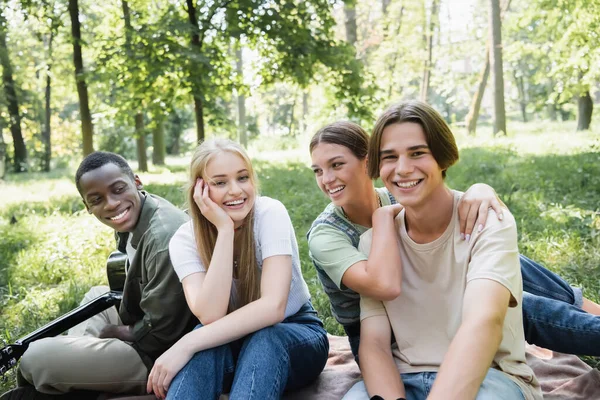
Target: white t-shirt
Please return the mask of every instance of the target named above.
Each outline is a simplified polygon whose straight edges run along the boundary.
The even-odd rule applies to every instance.
[[[309,290],[302,276],[297,242],[291,220],[285,207],[280,201],[264,196],[256,197],[255,204],[254,235],[256,247],[256,255],[258,267],[262,270],[263,261],[270,257],[280,255],[290,255],[292,259],[292,278],[285,315],[286,318],[296,313],[310,298]],[[192,273],[207,272],[203,264],[197,250],[192,222],[190,221],[180,227],[170,241],[169,252],[172,263],[180,281]]]

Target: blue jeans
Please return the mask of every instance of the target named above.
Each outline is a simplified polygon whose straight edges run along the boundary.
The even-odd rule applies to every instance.
[[[475,400],[523,400],[526,398],[518,385],[502,372],[496,369],[490,368],[476,396]],[[425,400],[428,396],[430,392],[437,374],[436,372],[422,372],[420,373],[407,373],[401,374],[406,393],[405,399],[409,400]],[[363,380],[354,385],[342,400],[368,400],[369,397]]]
[[[572,288],[560,277],[524,256],[521,256],[521,266],[524,292],[523,299],[523,315],[525,338],[530,343],[556,351],[570,354],[600,356],[600,347],[598,343],[600,339],[600,317],[586,312],[581,309],[583,298],[580,290]]]
[[[327,361],[329,346],[326,332],[311,303],[307,302],[296,314],[275,325],[262,329],[234,342],[196,353],[173,380],[167,394],[167,399],[195,400],[200,399],[218,399],[221,394],[230,392],[230,400],[245,399],[255,399],[259,400],[280,399],[285,390],[295,390],[306,386],[315,380],[323,369]],[[202,329],[201,323],[195,329]]]
[[[527,257],[521,255],[520,260],[524,291],[522,307],[525,338],[528,343],[564,353],[581,355],[600,356],[600,317],[587,313],[581,309],[583,299],[581,290],[572,287],[560,277]],[[349,331],[356,334],[348,335],[352,351],[358,362],[359,327],[354,327]]]

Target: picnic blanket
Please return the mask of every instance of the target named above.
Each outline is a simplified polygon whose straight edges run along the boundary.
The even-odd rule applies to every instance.
[[[542,387],[545,400],[589,400],[600,399],[600,371],[593,369],[575,356],[555,352],[535,346],[527,345],[527,361],[534,371]],[[298,392],[286,394],[283,400],[339,400],[360,378],[360,372],[352,356],[347,338],[329,335],[330,349],[327,365],[317,381],[308,387]],[[122,400],[154,400],[155,396],[129,396],[127,397],[107,397]],[[225,400],[228,396],[222,396],[220,400]]]

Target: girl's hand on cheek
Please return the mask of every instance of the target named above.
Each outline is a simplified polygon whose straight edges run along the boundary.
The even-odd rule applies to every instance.
[[[202,179],[198,179],[194,189],[194,199],[199,208],[201,213],[219,230],[226,229],[232,229],[233,231],[234,225],[233,221],[223,209],[210,198],[209,193],[210,189],[208,184]]]

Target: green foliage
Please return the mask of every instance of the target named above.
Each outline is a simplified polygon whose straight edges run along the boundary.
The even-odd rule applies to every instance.
[[[550,88],[537,88],[541,93],[537,98],[542,102],[545,96],[548,103],[561,104],[590,90],[595,84],[600,76],[600,34],[600,0],[540,0],[517,5],[518,13],[506,24],[510,39],[507,48],[510,61],[522,60],[515,67],[519,73],[524,73],[530,76],[530,81],[535,85],[546,85],[550,82]]]

